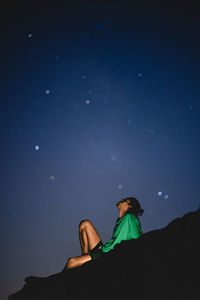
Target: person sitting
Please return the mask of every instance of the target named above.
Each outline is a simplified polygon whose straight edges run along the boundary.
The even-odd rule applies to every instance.
[[[139,202],[136,198],[132,197],[121,199],[116,205],[119,210],[119,216],[114,227],[112,239],[107,242],[108,243],[103,244],[101,238],[92,223],[88,220],[82,220],[79,225],[79,236],[82,254],[81,256],[71,257],[68,260],[64,268],[64,270],[73,268],[78,267],[87,262],[91,260],[99,258],[102,254],[108,252],[114,248],[116,244],[118,244],[123,240],[138,239],[143,233],[141,227],[140,221],[138,217],[142,215],[144,211],[141,207]]]

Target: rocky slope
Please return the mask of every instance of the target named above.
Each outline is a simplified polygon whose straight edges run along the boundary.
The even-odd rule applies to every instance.
[[[102,255],[99,259],[92,261],[86,263],[80,267],[65,271],[46,277],[33,277],[25,279],[25,283],[21,290],[9,296],[7,300],[43,300],[94,299],[98,298],[111,299],[160,299],[164,300],[179,299],[200,299],[199,271],[200,263],[200,208],[199,210],[187,213],[183,217],[175,219],[162,229],[156,230],[143,234],[140,238],[122,242],[111,251]]]

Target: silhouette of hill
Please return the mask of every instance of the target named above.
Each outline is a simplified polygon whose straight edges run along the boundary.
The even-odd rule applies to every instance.
[[[172,221],[166,227],[143,234],[140,238],[122,242],[111,251],[102,255],[99,259],[87,262],[80,267],[61,272],[47,277],[33,277],[25,279],[26,282],[21,290],[9,296],[8,300],[43,300],[92,299],[99,298],[110,299],[126,299],[157,299],[167,300],[176,299],[200,299],[199,273],[200,261],[199,257],[200,253],[200,208]]]

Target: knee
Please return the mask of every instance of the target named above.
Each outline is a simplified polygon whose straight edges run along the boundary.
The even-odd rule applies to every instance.
[[[72,257],[70,257],[67,262],[66,264],[66,268],[69,269],[73,267],[74,262],[74,258]]]
[[[90,221],[86,219],[87,220],[82,220],[79,225],[78,227],[80,232],[82,230],[90,224],[92,223]]]

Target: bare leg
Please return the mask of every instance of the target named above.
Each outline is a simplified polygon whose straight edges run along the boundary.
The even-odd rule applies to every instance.
[[[85,230],[81,230],[83,231],[79,231],[79,236],[81,247],[82,253],[83,255],[88,253],[89,249],[88,240],[87,234]]]
[[[87,254],[89,250],[93,249],[101,240],[100,236],[99,235],[96,230],[92,224],[89,220],[83,220],[79,225],[79,237],[81,246],[82,254],[84,255],[69,258],[65,266],[66,269],[69,269],[80,266],[90,260],[91,260],[91,256],[88,254]]]
[[[87,254],[85,255],[84,255],[76,257],[69,258],[65,267],[67,268],[65,269],[69,269],[80,266],[88,261],[92,260],[91,259],[91,256]]]
[[[89,220],[84,220],[80,223],[79,228],[79,235],[82,252],[82,254],[87,254],[89,250],[90,250],[96,246],[101,240],[101,239],[95,228]]]

